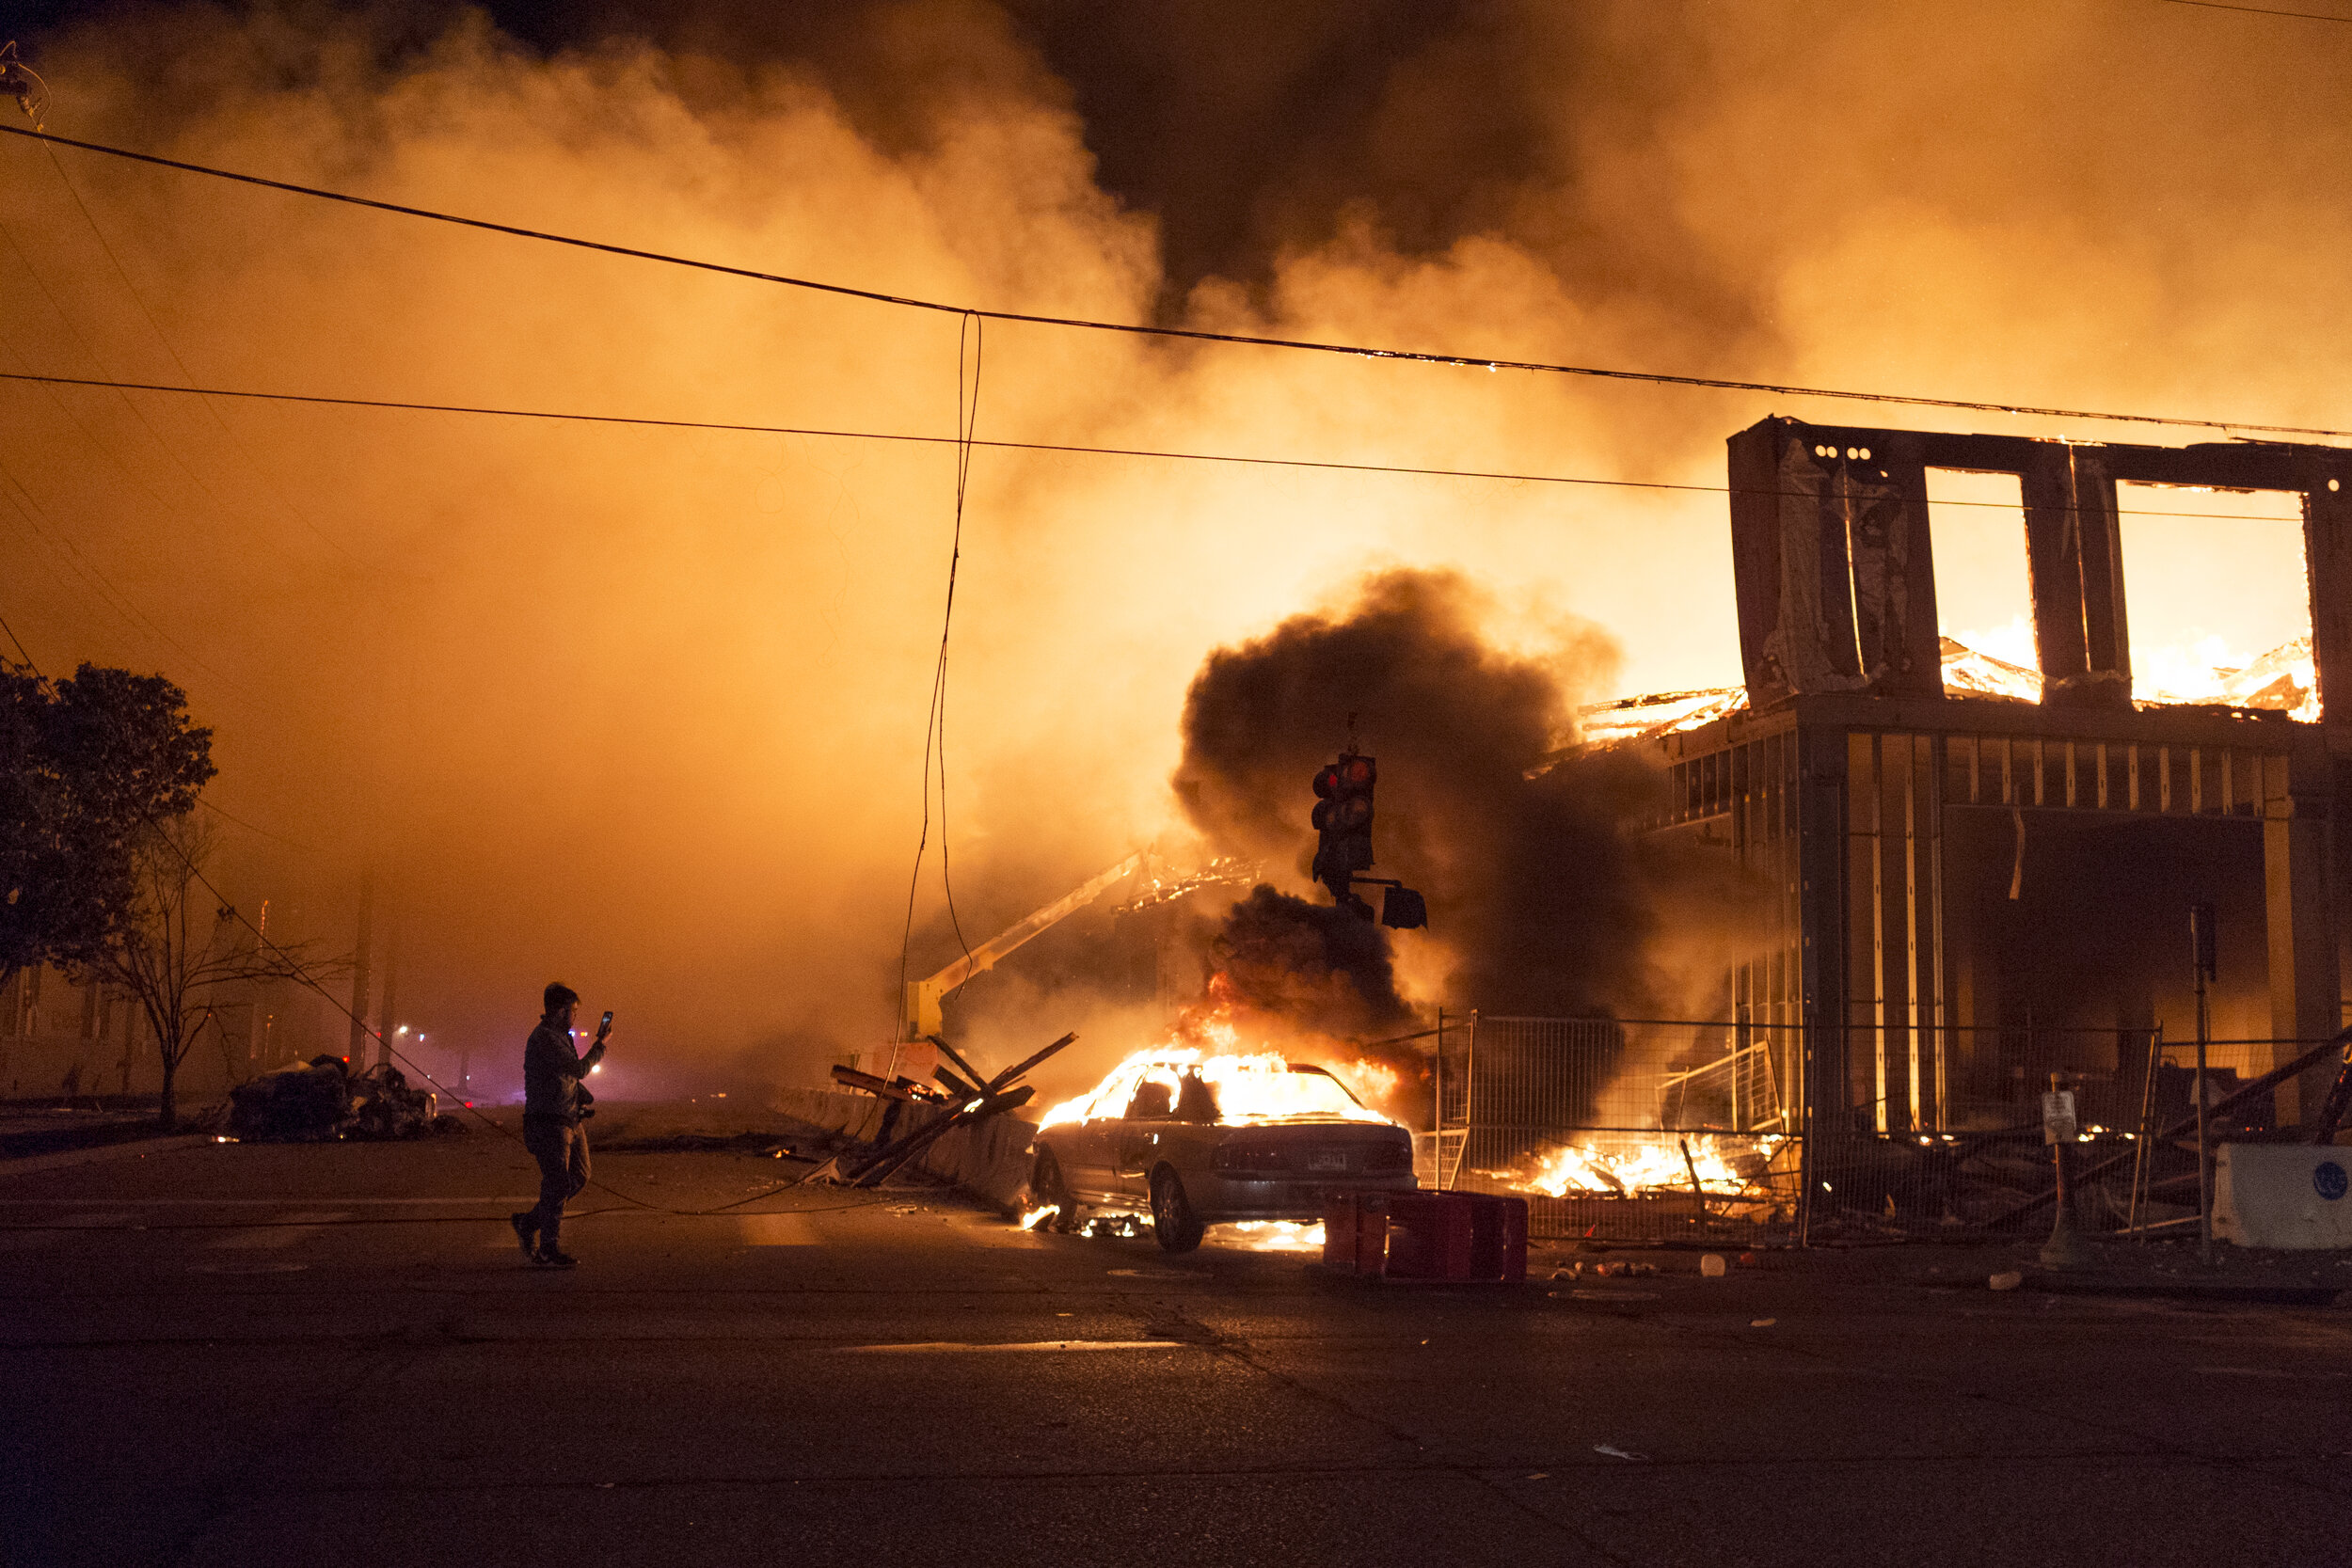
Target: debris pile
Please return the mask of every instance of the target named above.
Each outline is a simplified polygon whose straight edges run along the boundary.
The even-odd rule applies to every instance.
[[[833,1077],[842,1086],[875,1095],[885,1103],[884,1117],[872,1146],[835,1156],[814,1178],[861,1187],[875,1187],[952,1130],[976,1124],[1028,1102],[1035,1089],[1017,1083],[1029,1070],[1076,1039],[1072,1032],[993,1078],[984,1078],[937,1035],[926,1037],[952,1067],[935,1068],[934,1076],[948,1092],[946,1096],[905,1076],[889,1081],[845,1067],[835,1067]],[[902,1135],[895,1135],[901,1114],[911,1103],[935,1106],[942,1112]]]
[[[342,1058],[325,1055],[268,1073],[231,1089],[229,1133],[242,1141],[319,1142],[347,1138],[389,1140],[463,1131],[463,1124],[453,1115],[437,1115],[437,1097],[430,1091],[412,1088],[399,1069],[383,1064],[354,1077]]]

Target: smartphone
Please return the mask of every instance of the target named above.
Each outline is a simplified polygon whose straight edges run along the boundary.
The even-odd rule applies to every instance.
[[[613,1022],[613,1011],[608,1009],[603,1013],[597,1033],[600,1037],[609,1033]]]

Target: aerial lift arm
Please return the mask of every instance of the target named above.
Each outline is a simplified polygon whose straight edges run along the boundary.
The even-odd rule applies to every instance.
[[[1061,898],[1037,911],[987,942],[962,955],[938,972],[923,979],[907,982],[902,1004],[901,1039],[918,1040],[942,1031],[942,1003],[948,994],[1065,918],[1088,905],[1119,881],[1143,867],[1147,851],[1137,851]]]

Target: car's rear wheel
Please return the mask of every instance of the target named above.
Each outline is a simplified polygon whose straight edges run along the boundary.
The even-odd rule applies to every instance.
[[[1173,1254],[1194,1250],[1201,1243],[1206,1227],[1192,1205],[1176,1172],[1164,1166],[1153,1174],[1151,1184],[1151,1199],[1155,1236],[1162,1248]]]
[[[1054,1210],[1051,1216],[1040,1222],[1041,1227],[1066,1233],[1076,1227],[1075,1207],[1058,1167],[1057,1160],[1050,1148],[1041,1148],[1037,1153],[1030,1185],[1033,1202],[1038,1206]]]

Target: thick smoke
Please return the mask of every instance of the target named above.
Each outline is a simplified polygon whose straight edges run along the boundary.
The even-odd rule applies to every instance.
[[[1233,1002],[1254,1013],[1286,1020],[1301,1031],[1331,1037],[1361,1039],[1394,1030],[1411,1021],[1411,1012],[1396,990],[1392,960],[1382,929],[1334,905],[1313,903],[1262,884],[1231,908],[1210,951],[1217,974],[1216,1002]]]
[[[1657,1000],[1662,981],[1652,946],[1674,866],[1625,831],[1658,783],[1655,772],[1628,756],[1583,757],[1529,778],[1572,734],[1575,703],[1608,679],[1615,650],[1594,627],[1567,625],[1543,654],[1502,652],[1486,634],[1498,609],[1458,576],[1398,568],[1370,578],[1341,610],[1292,618],[1263,638],[1212,654],[1189,691],[1178,789],[1200,832],[1217,848],[1304,872],[1311,850],[1310,777],[1353,736],[1378,763],[1375,871],[1424,892],[1431,915],[1428,942],[1441,957],[1432,999],[1509,1013],[1581,1016],[1626,1012]],[[1262,931],[1276,907],[1272,889],[1235,908],[1229,930]],[[1386,933],[1327,905],[1311,910],[1319,925],[1351,921],[1368,942]]]
[[[1969,397],[2341,425],[2331,351],[2352,326],[2352,216],[2312,201],[2352,157],[2341,60],[2267,20],[2158,6],[2122,26],[2106,1],[1859,8],[1807,1],[1066,6],[978,0],[463,8],[57,4],[23,42],[50,85],[53,131],[389,199],[864,287],[1041,312]],[[543,981],[561,974],[624,1014],[614,1064],[739,1058],[793,1077],[890,1029],[956,475],[945,449],[265,404],[0,385],[0,609],[45,667],[90,659],[171,674],[215,734],[224,818],[228,892],[292,936],[347,940],[364,864],[400,914],[402,1009],[441,1039],[508,1057]],[[1721,685],[1738,673],[1721,496],[981,451],[971,474],[949,686],[947,843],[964,936],[996,931],[1168,828],[1177,710],[1200,662],[1387,560],[1452,570],[1606,624],[1625,652],[1617,690]],[[343,209],[8,139],[0,143],[0,365],[62,375],[932,436],[956,428],[958,322]],[[989,328],[978,433],[1009,439],[1720,485],[1723,436],[1773,411],[1845,419],[1855,406],[998,326]],[[1437,932],[1395,946],[1406,995],[1459,986],[1564,1009],[1613,1005],[1654,985],[1611,916],[1645,902],[1600,831],[1629,781],[1502,783],[1564,732],[1565,705],[1610,684],[1590,657],[1561,666],[1440,593],[1461,635],[1424,639],[1511,722],[1453,765],[1475,822],[1420,843],[1416,746],[1371,697],[1292,704],[1314,721],[1258,804],[1241,795],[1249,724],[1195,737],[1230,783],[1197,804],[1214,833],[1294,863],[1311,767],[1343,740],[1350,705],[1383,762],[1381,868],[1423,878]],[[958,951],[932,858],[917,893],[913,973]],[[2082,436],[2084,428],[1986,415],[1980,428]]]

